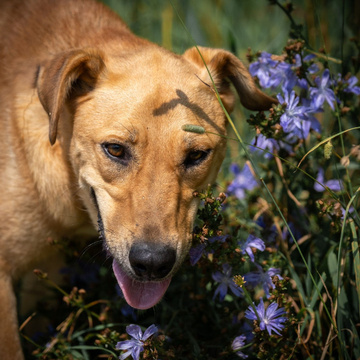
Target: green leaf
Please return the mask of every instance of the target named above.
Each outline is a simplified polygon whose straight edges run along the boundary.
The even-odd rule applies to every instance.
[[[200,134],[204,134],[205,133],[205,129],[201,126],[188,124],[189,125],[186,125],[182,126],[182,130],[186,131],[187,132],[191,132]]]
[[[84,355],[79,352],[75,350],[71,350],[70,353],[73,355],[74,359],[79,360],[83,360],[88,359],[88,355],[87,357],[82,356]]]
[[[82,356],[83,356],[85,360],[90,360],[88,353],[87,354],[86,350],[82,349],[84,350],[81,350]],[[82,346],[83,345],[85,344],[84,338],[82,336],[78,336],[78,340]]]
[[[332,283],[335,289],[336,287],[337,289],[337,261],[336,256],[332,248],[332,251],[328,253],[327,258],[328,268],[330,275],[332,279]]]

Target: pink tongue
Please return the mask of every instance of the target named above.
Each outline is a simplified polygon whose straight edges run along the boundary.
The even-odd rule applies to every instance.
[[[166,291],[170,283],[171,278],[165,280],[161,282],[139,282],[129,277],[121,268],[115,260],[113,260],[113,270],[120,287],[124,295],[125,299],[129,305],[137,309],[147,309],[152,307],[159,302]]]

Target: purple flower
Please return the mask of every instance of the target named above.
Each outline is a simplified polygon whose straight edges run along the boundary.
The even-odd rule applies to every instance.
[[[317,57],[316,56],[315,54],[310,54],[306,56],[305,56],[303,60],[306,62],[307,62]]]
[[[286,104],[285,112],[280,118],[280,124],[283,128],[284,132],[291,133],[297,137],[306,138],[308,135],[310,128],[310,122],[307,121],[306,108],[302,106],[298,106],[299,101],[299,97],[295,97],[295,91],[291,91],[290,97],[288,91],[284,88],[284,99],[280,94],[276,95],[281,105],[282,104]]]
[[[308,84],[307,80],[303,78],[304,79],[298,79],[296,85],[302,89],[307,90],[308,88]]]
[[[273,330],[276,334],[281,335],[278,331],[281,331],[284,327],[283,323],[287,320],[285,316],[286,312],[284,308],[278,308],[278,304],[274,302],[270,304],[266,310],[266,312],[264,305],[262,297],[258,306],[255,306],[257,314],[258,314],[260,322],[259,326],[262,331],[267,330],[270,336]],[[245,314],[245,318],[252,320],[258,320],[257,316],[253,309],[250,305]]]
[[[270,159],[268,158],[272,158],[272,154],[269,154],[274,152],[274,149],[279,151],[280,147],[276,140],[270,138],[266,138],[263,134],[259,134],[258,136],[253,139],[252,144],[261,149],[263,149],[268,151],[271,153],[265,153],[265,158]],[[256,152],[260,149],[254,148]]]
[[[307,68],[307,72],[311,74],[313,74],[319,71],[320,70],[317,64],[313,63]],[[304,63],[305,62],[308,62],[317,57],[315,56],[317,55],[311,54],[308,55],[303,58]]]
[[[280,269],[271,268],[264,272],[261,266],[257,264],[254,264],[257,266],[258,270],[245,274],[244,279],[246,282],[246,286],[250,288],[254,288],[259,285],[261,284],[264,290],[267,297],[268,299],[270,296],[269,289],[272,288],[274,290],[275,286],[272,281],[272,277],[276,275],[280,280],[284,279],[280,276]]]
[[[128,350],[119,357],[120,360],[126,359],[130,354],[134,360],[139,360],[140,354],[144,349],[144,342],[151,336],[155,334],[158,330],[156,326],[152,325],[147,329],[145,331],[143,335],[141,328],[137,325],[132,324],[126,327],[126,331],[132,338],[131,340],[121,341],[117,343],[116,348],[118,350]]]
[[[330,73],[328,69],[326,69],[323,74],[321,78],[319,77],[316,78],[315,81],[317,88],[311,87],[310,90],[310,95],[315,104],[316,108],[321,108],[323,104],[326,100],[332,109],[333,111],[334,109],[334,101],[336,101],[335,95],[333,91],[329,87],[331,84],[330,77]]]
[[[317,118],[312,115],[324,111],[320,108],[316,108],[314,101],[304,98],[301,99],[302,105],[306,108],[305,113],[308,118],[308,121],[311,123],[310,128],[320,133],[321,131],[321,125],[317,119]]]
[[[251,64],[250,63],[249,71],[252,76],[257,76],[259,80],[261,87],[265,88],[269,88],[271,86],[270,81],[271,74],[271,70],[277,63],[278,62],[271,59],[271,54],[264,52],[263,51],[259,57],[258,56],[258,61]]]
[[[236,337],[232,343],[232,350],[235,351],[235,354],[244,359],[248,357],[248,356],[244,354],[240,351],[241,349],[245,344],[246,337],[243,335]]]
[[[291,154],[294,152],[292,147],[293,145],[297,140],[297,139],[293,134],[289,133],[284,139],[284,141],[280,140],[280,141],[270,138],[266,138],[265,136],[261,134],[255,137],[252,142],[253,145],[257,147],[252,151],[257,151],[260,149],[267,150],[267,151],[264,156],[267,160],[272,158],[272,154],[274,150],[278,150],[281,148],[285,149],[287,151]]]
[[[193,267],[198,261],[199,261],[203,254],[206,247],[206,246],[205,242],[204,244],[200,244],[190,249],[189,252],[190,262]]]
[[[219,283],[219,285],[215,291],[213,298],[214,299],[219,293],[219,301],[223,301],[227,293],[229,287],[235,296],[242,296],[243,292],[243,290],[236,284],[232,278],[232,267],[228,264],[226,263],[222,265],[223,271],[222,273],[218,271],[217,272],[212,274],[212,276],[213,280]]]
[[[314,184],[314,188],[317,192],[321,192],[325,191],[324,187],[318,183],[324,184],[323,185],[333,191],[341,191],[344,187],[344,183],[340,180],[333,179],[331,180],[325,181],[324,176],[324,170],[321,168],[319,168],[317,178],[316,180],[320,183],[315,182],[317,183]]]
[[[338,82],[344,82],[344,83],[346,86],[343,91],[347,93],[352,93],[356,95],[360,95],[360,87],[354,85],[357,84],[358,80],[356,76],[352,76],[347,80],[343,80],[340,73],[339,75],[338,73]]]
[[[313,54],[310,54],[304,57],[302,62],[300,54],[296,54],[295,57],[295,68],[302,66],[303,62],[308,62],[315,58],[317,57]],[[318,65],[314,63],[307,67],[307,72],[311,74],[315,73],[319,71],[319,69]]]
[[[293,71],[290,64],[283,62],[279,62],[275,67],[271,69],[271,77],[269,81],[269,83],[272,88],[276,88],[277,86],[282,85],[283,89],[286,89],[287,91],[291,91],[294,87],[296,84],[298,78],[297,77]]]
[[[241,172],[238,164],[233,164],[230,166],[230,170],[235,176],[235,177],[228,187],[228,192],[234,193],[236,197],[240,200],[245,198],[245,190],[252,191],[258,184],[251,171],[248,164],[245,164]]]
[[[296,54],[295,57],[295,62],[294,67],[297,68],[301,66],[302,64],[301,58],[300,54]]]
[[[242,241],[238,242],[240,248],[242,252],[246,252],[249,256],[252,262],[254,262],[254,255],[251,248],[253,247],[261,251],[265,251],[265,245],[264,241],[259,238],[255,237],[255,236],[250,234],[246,240],[247,241]]]
[[[319,71],[320,70],[317,64],[313,64],[309,66],[307,70],[307,72],[310,72],[308,73],[313,74]]]

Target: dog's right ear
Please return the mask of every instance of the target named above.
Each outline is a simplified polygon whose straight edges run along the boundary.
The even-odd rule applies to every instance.
[[[58,123],[62,108],[67,100],[75,96],[80,96],[91,91],[100,77],[105,71],[105,66],[102,54],[95,50],[91,49],[87,50],[75,50],[60,54],[53,59],[45,63],[40,67],[37,82],[37,90],[40,101],[49,117],[49,138],[52,145],[56,142]]]
[[[267,95],[257,88],[255,83],[250,74],[242,62],[235,56],[229,52],[221,49],[215,49],[197,46],[189,49],[183,54],[184,58],[194,64],[199,70],[199,76],[203,81],[212,86],[207,70],[203,62],[205,62],[211,74],[222,101],[228,112],[232,112],[234,105],[234,96],[227,80],[232,82],[239,96],[241,102],[247,109],[256,111],[269,110],[273,104],[278,104],[277,100]],[[201,54],[200,57],[199,50]]]

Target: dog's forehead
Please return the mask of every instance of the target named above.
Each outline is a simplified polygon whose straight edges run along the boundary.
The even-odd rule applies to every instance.
[[[121,53],[108,55],[105,59],[105,63],[110,72],[124,76],[130,76],[138,81],[149,81],[159,79],[171,81],[175,81],[183,79],[186,75],[194,75],[196,68],[193,63],[190,62],[180,55],[175,54],[157,46],[152,46]]]
[[[98,127],[102,133],[108,128],[109,135],[122,134],[131,142],[136,143],[141,137],[156,137],[159,141],[163,138],[168,139],[175,137],[183,139],[185,144],[191,144],[204,137],[197,134],[184,131],[184,125],[198,125],[209,131],[224,134],[226,130],[224,114],[215,105],[199,98],[192,96],[191,91],[186,93],[186,89],[160,87],[139,91],[138,85],[124,84],[120,83],[118,86],[99,90],[93,100],[94,109],[91,113],[92,121],[86,122],[85,126]]]
[[[106,79],[94,92],[94,101],[97,113],[108,120],[115,126],[129,124],[159,130],[179,128],[187,124],[198,125],[202,126],[208,130],[223,133],[225,128],[224,115],[213,91],[197,77],[195,67],[177,55],[169,55],[162,57],[150,57],[153,61],[145,60],[140,57],[139,61],[134,63],[134,58],[126,59],[120,58],[112,59]]]

